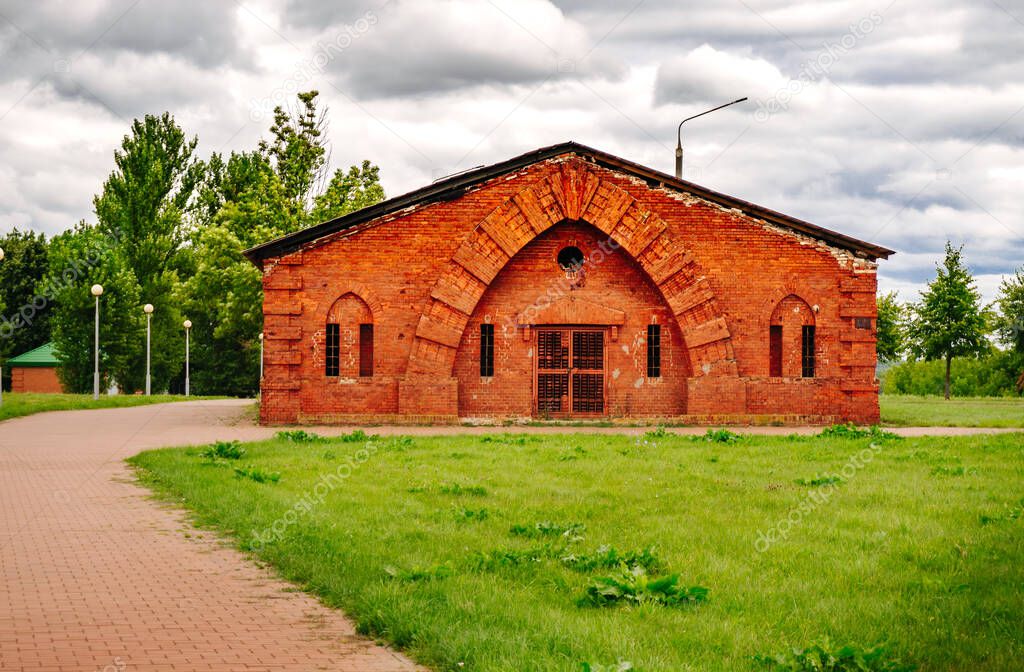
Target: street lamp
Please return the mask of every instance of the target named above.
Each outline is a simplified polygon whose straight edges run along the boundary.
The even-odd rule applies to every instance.
[[[185,373],[185,395],[187,398],[190,394],[190,368],[189,364],[190,346],[190,330],[192,326],[192,322],[190,320],[186,319],[183,324],[185,331],[186,342],[185,363],[186,368]]]
[[[687,118],[681,121],[677,129],[677,147],[675,151],[675,175],[676,179],[682,179],[683,157],[683,150],[681,142],[681,128],[684,123],[691,120],[735,104],[746,101],[749,98],[746,97],[724,104],[701,113]]]
[[[260,344],[260,374],[259,378],[262,383],[264,367],[264,335],[262,332],[258,335],[258,339]]]
[[[146,304],[143,308],[146,315],[147,321],[146,352],[146,369],[145,392],[146,396],[151,396],[151,317],[155,307],[151,304]]]
[[[98,284],[94,284],[91,288],[91,293],[95,298],[95,326],[94,349],[94,383],[93,396],[94,400],[98,400],[100,387],[99,366],[99,331],[100,309],[100,297],[104,291],[102,285]]]

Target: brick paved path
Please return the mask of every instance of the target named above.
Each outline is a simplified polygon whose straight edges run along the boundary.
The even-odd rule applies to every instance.
[[[148,492],[134,484],[123,459],[146,448],[203,443],[221,439],[255,440],[273,435],[275,429],[254,427],[247,411],[251,401],[227,400],[167,404],[132,408],[41,414],[0,423],[0,670],[80,670],[112,672],[139,670],[340,670],[367,672],[417,669],[404,657],[355,635],[351,623],[341,614],[292,589],[241,555],[183,522],[182,514],[147,499]],[[505,431],[553,432],[640,433],[644,428],[529,427],[525,428],[375,427],[373,433],[439,434]],[[963,428],[901,428],[902,435],[959,434],[992,431]],[[768,434],[811,433],[819,428],[754,428],[738,430]],[[684,433],[704,433],[705,427],[669,430]],[[347,428],[311,428],[336,435]]]
[[[122,459],[145,448],[235,438],[257,438],[270,432],[243,422],[244,401],[169,404],[134,408],[42,414],[0,423],[0,670],[74,670],[131,672],[135,670],[342,670],[358,672],[416,670],[406,658],[356,635],[350,620],[303,594],[286,590],[289,586],[206,534],[201,538],[183,521],[182,514],[147,499],[147,491],[134,484]]]

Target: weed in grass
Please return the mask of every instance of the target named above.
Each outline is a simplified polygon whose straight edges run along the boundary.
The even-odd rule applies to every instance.
[[[516,567],[529,564],[540,563],[560,554],[561,550],[548,545],[526,549],[495,549],[487,552],[479,551],[472,554],[469,559],[469,566],[476,571],[492,571],[504,567]]]
[[[414,443],[412,437],[406,436],[398,436],[392,438],[385,447],[385,451],[398,452],[404,452],[413,447]]]
[[[1017,520],[1024,516],[1024,499],[1021,499],[1017,505],[1012,507],[1008,506],[1004,506],[1004,512],[1001,514],[988,515],[983,513],[980,517],[981,525],[987,525],[993,523]]]
[[[221,460],[237,460],[242,458],[245,454],[246,450],[241,445],[239,441],[219,441],[212,444],[200,452],[202,457],[212,461]]]
[[[693,441],[701,441],[717,443],[734,443],[740,441],[743,437],[740,435],[723,428],[715,430],[709,429],[704,435],[692,437]]]
[[[627,661],[621,661],[617,663],[605,665],[601,664],[585,662],[581,663],[581,672],[631,672],[635,669],[631,662]]]
[[[536,437],[529,437],[523,434],[516,434],[504,433],[500,435],[483,435],[480,440],[484,443],[497,443],[507,445],[517,445],[524,446],[528,440],[535,441],[540,439]]]
[[[482,497],[487,496],[488,492],[483,486],[466,486],[456,483],[440,485],[438,490],[441,494],[459,496],[465,495]]]
[[[560,562],[567,567],[580,572],[588,572],[598,569],[604,569],[623,568],[629,570],[639,567],[648,572],[655,572],[661,570],[663,565],[659,558],[655,555],[653,547],[625,552],[620,552],[614,546],[602,545],[593,554],[582,553],[566,555],[560,558]]]
[[[654,578],[649,577],[642,568],[638,567],[615,576],[595,578],[577,602],[580,607],[608,607],[622,605],[641,605],[650,604],[664,606],[680,606],[704,602],[707,598],[708,589],[698,586],[687,587],[679,585],[679,578],[677,574]]]
[[[819,487],[829,485],[837,485],[843,483],[843,479],[836,475],[822,475],[820,474],[810,479],[800,478],[793,481],[798,485],[812,487]]]
[[[873,440],[899,440],[903,438],[892,432],[882,430],[879,426],[875,425],[868,428],[861,428],[856,426],[852,423],[839,424],[828,427],[821,431],[818,436],[824,438],[855,439],[871,438]]]
[[[909,587],[919,592],[933,595],[938,594],[953,595],[970,590],[970,585],[966,583],[952,583],[939,579],[935,579],[925,576],[908,584]]]
[[[585,524],[576,522],[560,524],[549,521],[541,521],[532,525],[516,524],[511,526],[509,530],[510,535],[530,538],[553,537],[561,537],[570,543],[582,540],[585,529]]]
[[[335,452],[329,450],[322,453],[322,459],[329,461],[335,460],[337,456]]]
[[[662,426],[658,426],[655,430],[648,431],[642,436],[649,441],[653,441],[667,438],[673,435]]]
[[[571,461],[579,459],[588,454],[588,451],[580,446],[575,446],[566,449],[559,455],[558,460],[561,461]]]
[[[269,472],[254,466],[248,466],[246,467],[235,467],[234,470],[236,477],[243,478],[247,478],[258,483],[276,483],[280,481],[281,475],[277,472]]]
[[[825,639],[802,649],[794,649],[790,652],[769,656],[755,656],[755,660],[764,664],[772,670],[788,672],[913,672],[917,667],[901,663],[898,659],[893,658],[885,648],[881,646],[865,649],[850,645],[836,648]]]
[[[366,441],[378,439],[379,435],[368,435],[362,430],[355,430],[349,434],[345,434],[335,437],[335,440],[345,443],[349,443],[366,442]]]
[[[949,476],[954,477],[970,475],[977,475],[979,471],[975,468],[967,468],[961,465],[962,466],[953,467],[937,466],[932,469],[930,473],[934,476]]]
[[[429,581],[443,579],[452,576],[454,572],[450,566],[446,564],[440,564],[425,568],[415,567],[408,569],[403,569],[388,565],[383,568],[385,573],[393,579],[408,582],[412,582]]]
[[[485,520],[490,516],[486,508],[474,509],[462,507],[454,509],[454,517],[457,522],[477,522]]]
[[[276,435],[276,439],[297,443],[307,443],[320,442],[326,439],[318,434],[307,432],[303,430],[291,430],[289,431],[279,431]]]

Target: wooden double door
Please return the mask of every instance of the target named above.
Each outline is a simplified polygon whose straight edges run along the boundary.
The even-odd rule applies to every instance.
[[[566,417],[592,417],[605,415],[606,401],[606,382],[605,375],[606,363],[605,330],[600,328],[541,327],[537,328],[534,398],[537,416]]]

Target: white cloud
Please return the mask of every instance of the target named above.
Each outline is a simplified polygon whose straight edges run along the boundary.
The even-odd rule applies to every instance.
[[[245,3],[141,3],[110,26],[127,5],[97,1],[58,6],[0,1],[0,11],[22,29],[0,21],[0,231],[16,225],[54,233],[92,215],[92,200],[112,166],[112,154],[132,117],[169,110],[188,133],[200,136],[199,154],[252,148],[270,124],[253,111],[291,96],[289,90],[317,88],[328,107],[334,163],[344,166],[367,157],[380,165],[386,190],[394,196],[446,173],[504,159],[543,145],[573,139],[671,173],[676,124],[684,117],[738,96],[771,97],[861,19],[882,8],[863,0],[794,4],[781,0],[742,4],[649,0],[641,4],[593,0],[471,2],[467,0],[373,0],[368,3],[252,0]],[[1018,48],[1024,29],[996,7],[960,0],[900,0],[822,76],[805,81],[778,112],[759,122],[756,100],[703,118],[684,128],[687,176],[709,187],[899,250],[880,269],[880,284],[911,298],[931,275],[946,238],[962,244],[987,299],[992,299],[1000,278],[1024,260],[1024,205],[1022,201],[1024,54]],[[324,42],[343,38],[368,11],[379,19],[319,67],[309,67]],[[90,47],[63,72],[53,63]]]

